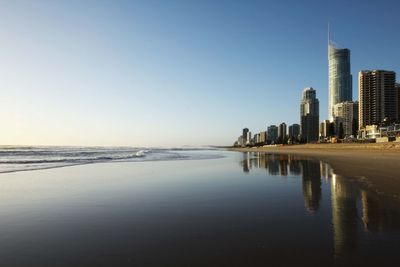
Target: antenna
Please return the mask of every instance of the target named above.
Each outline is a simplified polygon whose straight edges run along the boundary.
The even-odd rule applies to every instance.
[[[331,43],[330,34],[330,23],[328,20],[328,47]]]

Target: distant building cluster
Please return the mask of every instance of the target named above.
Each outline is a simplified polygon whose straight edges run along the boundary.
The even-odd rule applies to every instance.
[[[352,90],[352,77],[350,65],[350,50],[346,48],[337,48],[329,39],[328,48],[329,92],[328,97],[328,119],[319,122],[319,102],[316,92],[312,87],[308,87],[303,90],[300,102],[300,124],[293,124],[288,127],[285,122],[275,125],[268,125],[265,130],[252,135],[248,128],[244,128],[234,145],[239,147],[285,144],[329,142],[384,142],[396,140],[400,140],[400,84],[396,82],[396,72],[386,70],[361,70],[358,75],[358,101],[353,101]]]

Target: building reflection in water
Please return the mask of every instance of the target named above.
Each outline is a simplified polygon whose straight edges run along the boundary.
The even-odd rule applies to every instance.
[[[334,173],[328,164],[315,160],[310,160],[303,157],[291,155],[277,155],[257,152],[259,153],[244,153],[244,158],[242,162],[244,172],[249,173],[252,168],[262,168],[267,170],[267,174],[272,175],[278,175],[284,177],[288,175],[288,170],[292,176],[301,176],[302,180],[302,191],[306,210],[311,213],[315,213],[319,210],[322,197],[322,180],[326,181],[331,188],[331,206],[332,226],[334,254],[337,259],[344,259],[356,255],[361,242],[368,242],[368,238],[362,239],[361,235],[366,232],[374,233],[379,232],[396,231],[400,231],[400,205],[399,201],[387,196],[380,195],[375,192],[363,189],[346,177],[343,177]]]
[[[293,157],[288,157],[289,169],[291,175],[301,175],[301,165],[300,161]]]
[[[389,201],[381,201],[384,196],[374,195],[365,190],[361,190],[362,217],[363,224],[366,231],[371,232],[397,231],[400,230],[400,211],[397,206],[393,202]]]
[[[243,168],[243,172],[248,173],[250,172],[251,165],[250,160],[251,162],[251,153],[249,152],[245,153],[243,153],[243,159],[242,164]]]
[[[265,155],[267,156],[267,160],[268,172],[270,175],[279,175],[279,161],[276,157],[276,155]]]
[[[320,165],[318,161],[310,160],[303,160],[302,163],[302,183],[303,195],[305,203],[305,206],[309,212],[314,212],[318,210],[321,199],[321,178]]]
[[[288,155],[279,155],[279,174],[282,176],[287,176],[288,174]]]
[[[328,164],[324,162],[321,161],[320,164],[320,168],[321,176],[324,180],[329,181],[327,180],[331,177],[332,171],[332,170]]]
[[[321,197],[321,179],[320,162],[316,160],[307,160],[301,157],[297,156],[281,154],[271,154],[256,152],[252,153],[248,152],[243,154],[244,158],[242,162],[243,170],[245,173],[249,173],[252,168],[262,168],[266,169],[269,175],[278,175],[284,177],[288,175],[289,170],[291,175],[302,175],[302,186],[305,205],[306,209],[310,212],[314,212],[318,210]]]
[[[355,187],[351,184],[350,180],[344,177],[332,173],[331,182],[331,197],[332,217],[334,244],[335,256],[341,256],[350,255],[354,253],[357,247],[357,225],[358,217],[357,204],[358,192]]]

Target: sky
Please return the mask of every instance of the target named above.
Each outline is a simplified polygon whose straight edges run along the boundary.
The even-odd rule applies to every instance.
[[[62,1],[40,0],[35,1],[0,0],[0,145],[73,145],[104,146],[150,146],[165,147],[189,145],[231,145],[240,134],[242,128],[247,127],[254,133],[265,130],[268,125],[284,122],[288,124],[299,123],[300,98],[303,88],[310,86],[316,89],[320,104],[320,120],[327,119],[328,79],[327,42],[327,26],[329,21],[333,42],[351,50],[351,66],[353,77],[353,99],[358,100],[358,72],[363,69],[384,69],[396,71],[400,75],[400,21],[398,17],[400,2],[396,0],[368,1],[283,0],[277,1],[202,0],[170,1],[130,1],[74,0]]]

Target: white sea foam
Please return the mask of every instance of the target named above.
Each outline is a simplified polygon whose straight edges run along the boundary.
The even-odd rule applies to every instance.
[[[155,161],[174,160],[193,159],[214,158],[219,156],[214,153],[198,153],[198,149],[183,149],[179,148],[175,149],[149,148],[119,147],[37,147],[15,146],[0,146],[0,173],[7,172],[52,168],[101,162],[141,161]]]

